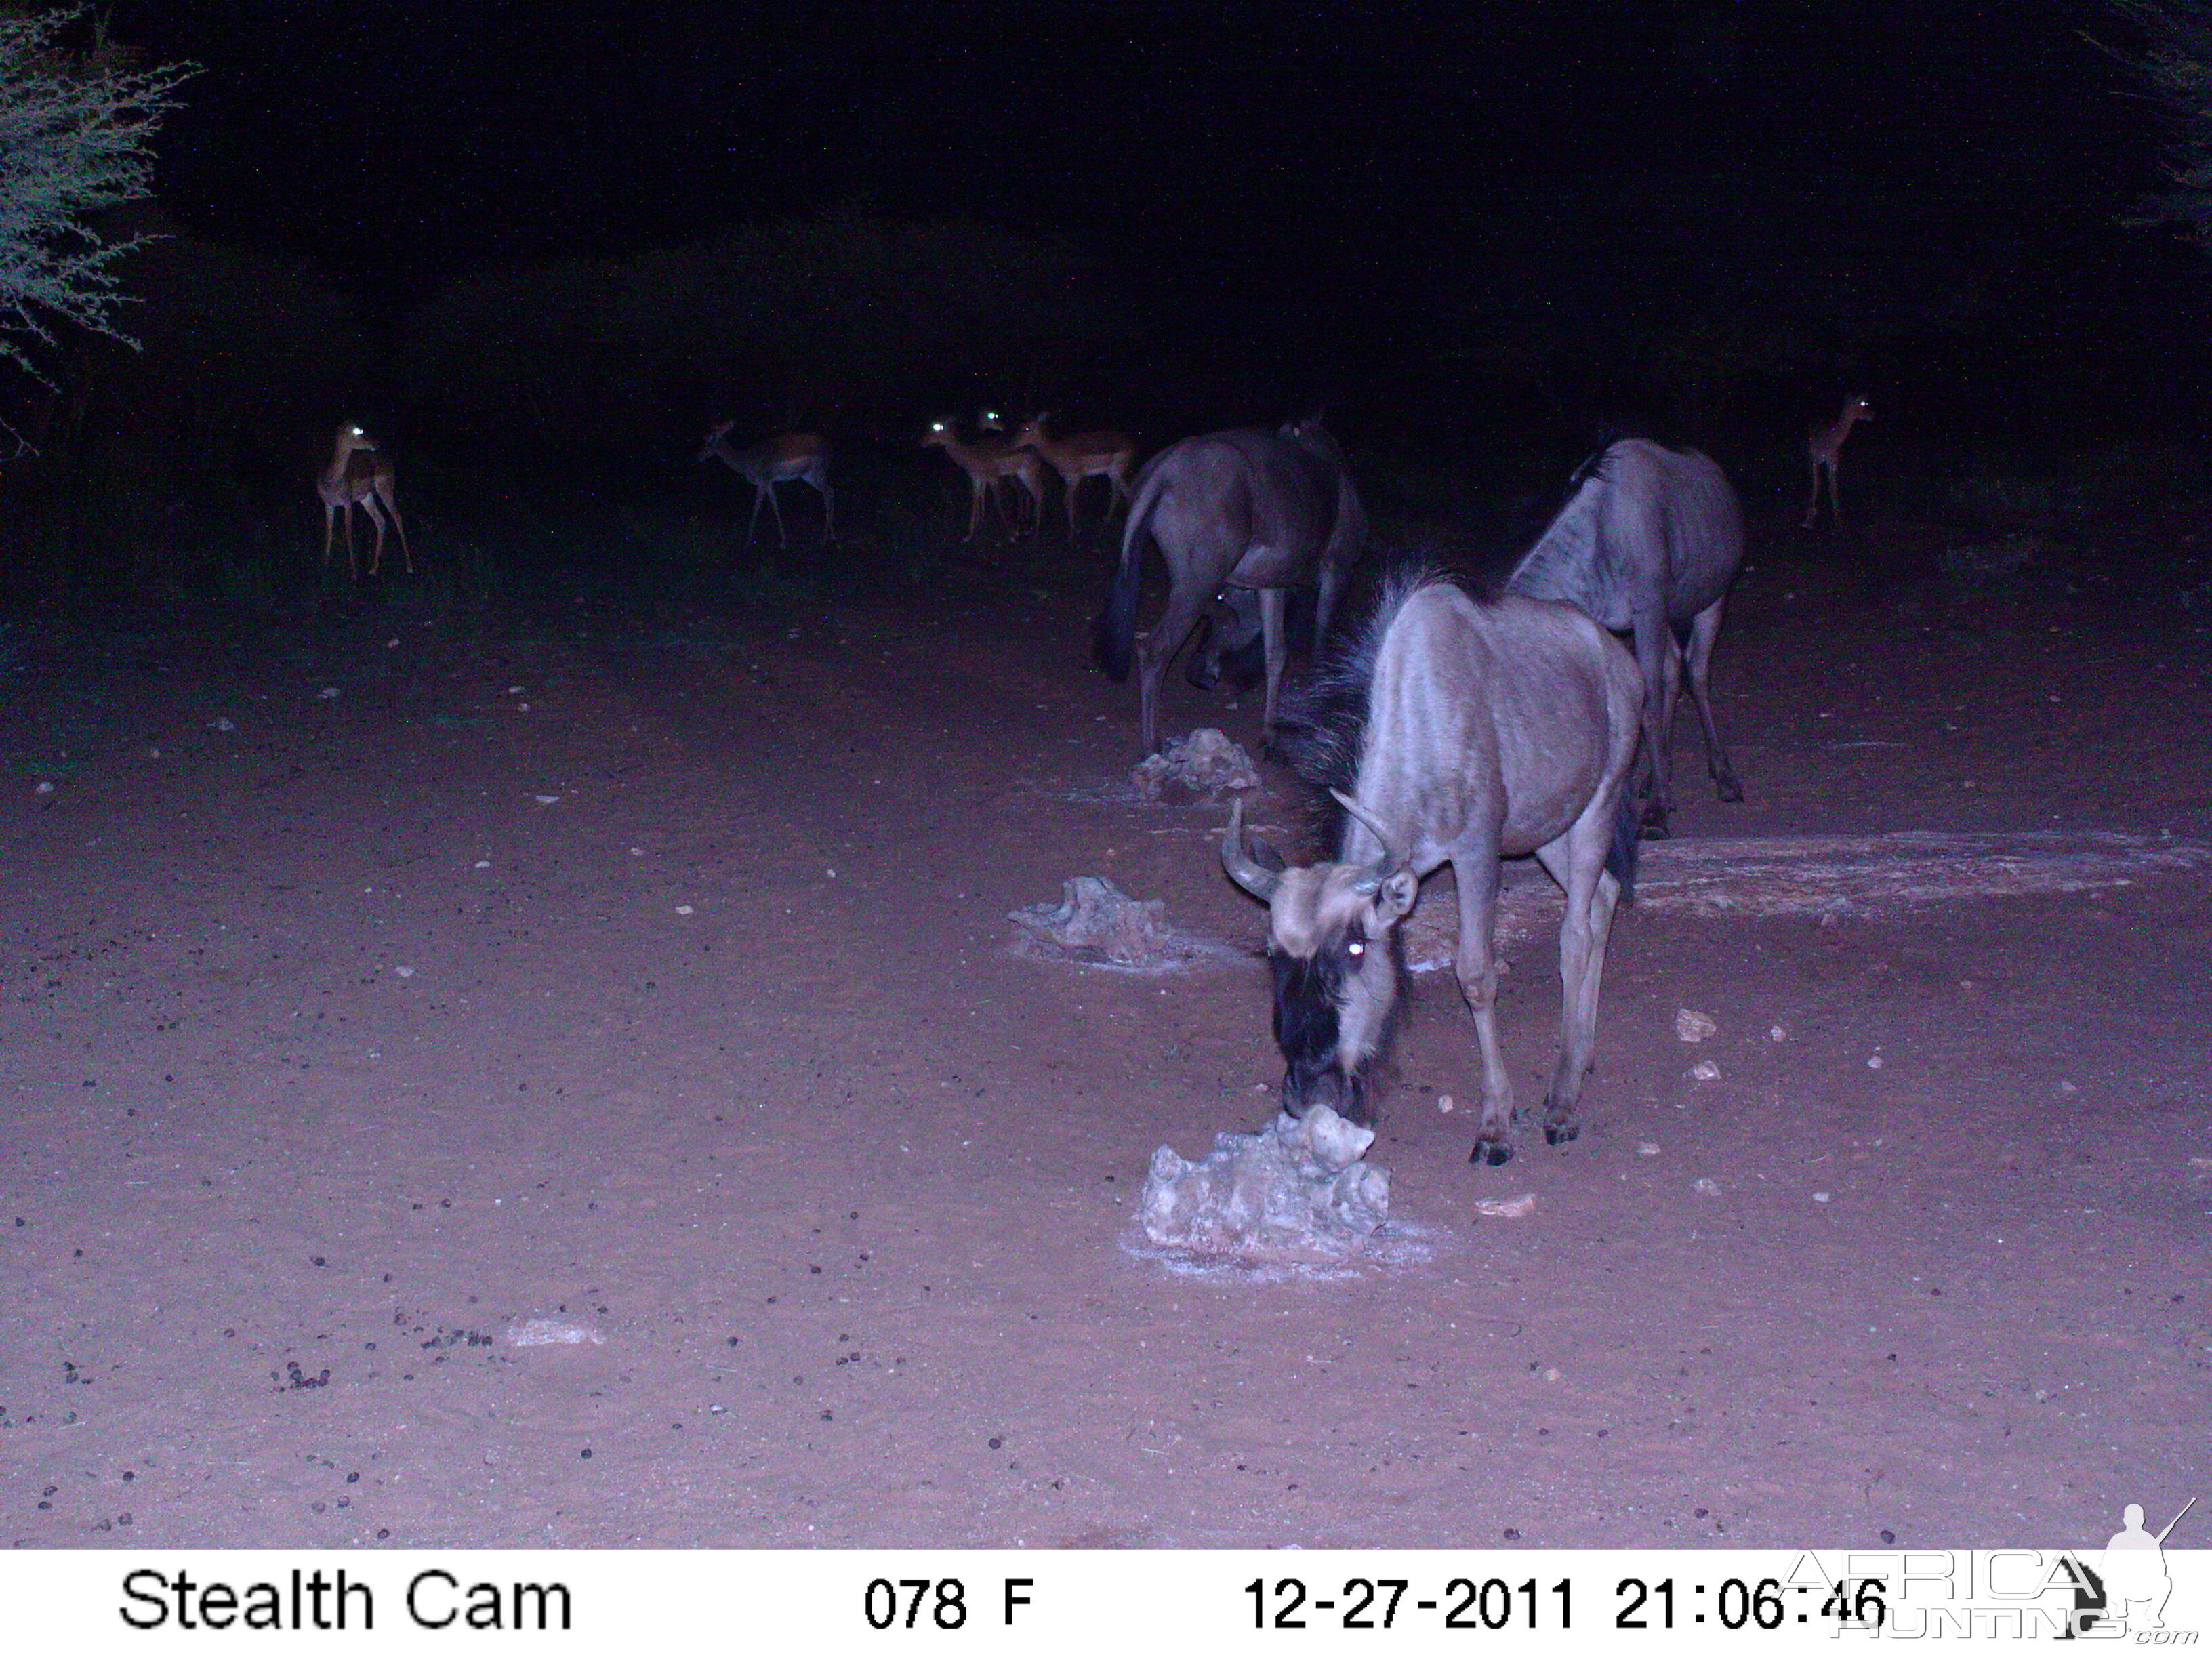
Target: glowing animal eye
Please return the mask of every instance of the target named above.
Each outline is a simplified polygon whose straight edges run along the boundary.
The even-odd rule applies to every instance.
[[[1363,957],[1366,947],[1363,942],[1354,941],[1350,943],[1347,948],[1349,955],[1354,957]]]

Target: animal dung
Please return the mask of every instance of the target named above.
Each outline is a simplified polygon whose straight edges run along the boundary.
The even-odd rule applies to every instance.
[[[1050,960],[1072,961],[1142,973],[1171,972],[1188,968],[1206,958],[1229,959],[1233,954],[1224,945],[1183,933],[1165,921],[1164,900],[1135,900],[1103,876],[1082,875],[1066,880],[1060,902],[1030,905],[1008,914],[1022,933],[1015,947],[1017,953]]]
[[[1679,1040],[1690,1044],[1698,1043],[1716,1035],[1717,1030],[1717,1023],[1711,1016],[1686,1009],[1678,1010],[1674,1018],[1674,1030]]]
[[[1218,728],[1198,728],[1137,765],[1129,775],[1138,799],[1149,802],[1176,798],[1170,790],[1181,791],[1187,799],[1217,799],[1223,792],[1257,789],[1262,781],[1249,754]]]
[[[1198,1162],[1187,1161],[1164,1144],[1153,1153],[1138,1214],[1145,1232],[1153,1243],[1202,1255],[1259,1261],[1334,1262],[1351,1255],[1384,1225],[1389,1205],[1389,1170],[1362,1161],[1375,1135],[1371,1129],[1350,1123],[1324,1104],[1316,1104],[1300,1119],[1282,1114],[1259,1133],[1218,1133],[1213,1151]]]

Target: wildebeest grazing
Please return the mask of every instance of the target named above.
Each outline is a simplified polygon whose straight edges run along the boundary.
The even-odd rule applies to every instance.
[[[1284,590],[1309,584],[1318,586],[1316,639],[1324,638],[1334,602],[1366,539],[1367,520],[1342,452],[1317,419],[1288,423],[1277,431],[1241,428],[1183,440],[1155,456],[1139,473],[1115,579],[1094,631],[1094,656],[1111,680],[1126,679],[1135,655],[1139,681],[1141,742],[1147,755],[1158,750],[1158,695],[1166,670],[1216,592],[1225,585],[1259,590],[1266,659],[1265,723],[1273,726],[1284,655]],[[1149,534],[1169,567],[1170,591],[1165,611],[1139,647],[1134,647],[1142,549]]]
[[[1685,654],[1690,690],[1704,725],[1709,768],[1722,801],[1741,801],[1743,793],[1725,752],[1710,696],[1710,661],[1727,594],[1742,562],[1743,529],[1738,498],[1720,466],[1701,453],[1632,438],[1613,443],[1577,471],[1566,506],[1516,564],[1505,585],[1510,593],[1575,604],[1609,630],[1632,633],[1644,685],[1643,722],[1645,747],[1638,793],[1645,799],[1644,833],[1664,837],[1673,802],[1668,746]]]
[[[1591,1064],[1604,957],[1616,901],[1632,885],[1637,839],[1626,788],[1638,741],[1641,689],[1635,664],[1617,640],[1577,608],[1509,595],[1487,605],[1431,574],[1395,580],[1358,643],[1317,687],[1314,715],[1286,736],[1295,760],[1308,777],[1350,784],[1332,792],[1346,812],[1335,860],[1285,870],[1261,861],[1245,847],[1240,801],[1221,843],[1224,865],[1236,883],[1268,904],[1275,1035],[1286,1064],[1281,1103],[1294,1116],[1322,1100],[1349,1118],[1368,1117],[1363,1073],[1380,1047],[1399,991],[1392,930],[1414,903],[1419,878],[1448,861],[1453,866],[1461,909],[1456,974],[1474,1018],[1482,1066],[1482,1113],[1471,1158],[1498,1164],[1510,1158],[1513,1097],[1497,1032],[1493,924],[1500,859],[1533,853],[1566,893],[1559,947],[1564,998],[1562,1049],[1546,1097],[1545,1133],[1553,1145],[1573,1138],[1582,1085]]]

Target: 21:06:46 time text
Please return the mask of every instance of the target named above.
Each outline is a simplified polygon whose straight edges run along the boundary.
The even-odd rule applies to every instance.
[[[1297,1629],[1330,1624],[1343,1629],[1392,1629],[1404,1613],[1411,1623],[1422,1615],[1440,1616],[1444,1629],[1571,1629],[1572,1608],[1571,1583],[1565,1578],[1542,1588],[1534,1577],[1516,1584],[1501,1578],[1454,1577],[1438,1595],[1409,1595],[1413,1581],[1376,1577],[1348,1578],[1334,1595],[1313,1595],[1301,1578],[1255,1579],[1243,1588],[1251,1599],[1255,1628]],[[1823,1587],[1763,1579],[1754,1583],[1732,1578],[1718,1582],[1709,1601],[1705,1583],[1694,1586],[1695,1612],[1686,1608],[1684,1623],[1735,1630],[1752,1626],[1764,1631],[1829,1619],[1843,1627],[1881,1627],[1886,1617],[1885,1583],[1878,1577]],[[1671,1577],[1655,1583],[1631,1577],[1615,1586],[1617,1629],[1676,1628],[1675,1583]]]

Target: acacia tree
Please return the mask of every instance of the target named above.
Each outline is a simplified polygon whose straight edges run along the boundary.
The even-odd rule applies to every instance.
[[[2166,162],[2172,188],[2149,196],[2128,222],[2140,225],[2173,223],[2201,248],[2212,252],[2212,0],[2113,0],[2114,9],[2140,28],[2145,43],[2140,54],[2118,54],[2142,78],[2161,108],[2169,137]]]
[[[25,347],[54,344],[53,323],[60,319],[129,343],[115,319],[123,295],[115,264],[147,238],[104,236],[92,220],[99,212],[149,195],[152,167],[149,143],[191,65],[133,68],[131,53],[108,39],[104,24],[93,24],[89,45],[74,44],[86,10],[82,5],[37,15],[0,14],[0,357],[43,380]]]

